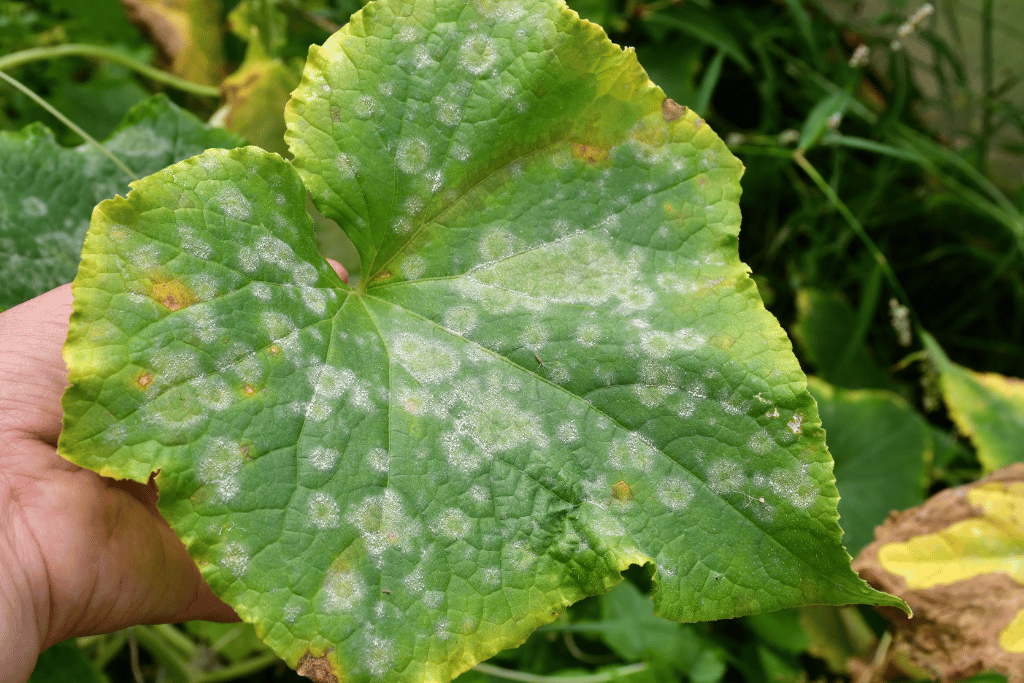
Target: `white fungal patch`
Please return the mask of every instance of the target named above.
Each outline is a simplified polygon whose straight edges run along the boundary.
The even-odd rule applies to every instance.
[[[640,342],[641,348],[646,355],[655,358],[663,358],[668,356],[673,350],[675,345],[672,335],[668,332],[653,330],[640,333]]]
[[[326,574],[322,586],[324,605],[327,611],[344,614],[350,613],[358,606],[365,596],[366,592],[364,581],[355,571],[349,570],[342,571],[336,570],[329,570]]]
[[[367,456],[367,463],[371,469],[384,474],[388,473],[390,468],[390,456],[387,450],[378,447],[370,450]]]
[[[747,445],[749,449],[758,454],[763,455],[769,452],[775,446],[774,442],[768,433],[764,430],[759,430],[748,439]]]
[[[404,43],[410,43],[416,41],[419,33],[415,26],[407,25],[401,28],[398,33],[397,36],[398,41]]]
[[[460,143],[456,143],[451,146],[451,156],[460,161],[465,162],[471,157],[471,151],[469,147]]]
[[[522,541],[518,541],[512,544],[504,546],[503,550],[507,560],[515,571],[527,571],[537,562],[537,555],[527,547],[526,543]]]
[[[422,276],[425,271],[426,263],[424,259],[418,255],[414,254],[410,254],[401,262],[401,270],[407,279],[411,280],[415,280]]]
[[[249,247],[241,247],[238,252],[238,256],[240,265],[243,270],[250,273],[256,270],[259,266],[260,260],[258,252],[254,249]]]
[[[196,376],[201,372],[198,355],[192,351],[163,349],[153,353],[150,358],[150,363],[160,385],[165,387]]]
[[[423,603],[432,609],[437,609],[444,601],[445,595],[443,591],[427,591],[423,597]]]
[[[230,407],[234,400],[233,393],[221,376],[216,374],[197,378],[189,383],[190,390],[198,401],[209,410],[222,411]]]
[[[220,329],[217,324],[217,320],[211,309],[205,306],[191,306],[188,311],[189,322],[192,330],[200,342],[208,345],[213,343],[220,335]]]
[[[296,328],[295,323],[288,316],[276,311],[263,311],[261,315],[263,326],[268,336],[272,340],[280,340],[291,334]]]
[[[656,494],[659,501],[672,511],[677,512],[682,510],[689,506],[694,497],[694,490],[691,484],[679,478],[669,478],[658,484]]]
[[[214,487],[218,498],[221,502],[225,502],[235,497],[240,492],[240,485],[237,479],[244,463],[244,456],[238,444],[220,436],[210,444],[196,466],[196,474],[203,483]]]
[[[596,346],[600,341],[602,337],[601,329],[597,325],[590,323],[583,323],[576,329],[575,338],[577,342],[584,346]]]
[[[437,121],[443,125],[449,127],[454,126],[459,123],[462,114],[460,108],[454,103],[439,96],[434,99],[434,105]]]
[[[739,464],[728,460],[718,460],[708,468],[706,482],[711,490],[720,495],[739,491],[747,485],[747,478]]]
[[[636,469],[646,473],[652,470],[659,452],[646,442],[636,433],[631,433],[627,436],[614,439],[609,449],[608,460],[610,466],[617,469]]]
[[[379,105],[370,95],[361,95],[356,101],[353,106],[353,111],[357,117],[364,120],[369,118],[379,111]]]
[[[229,186],[216,195],[216,200],[218,205],[223,213],[232,218],[239,221],[249,221],[253,216],[253,210],[250,203],[237,187]]]
[[[539,448],[546,448],[549,442],[547,437],[540,429],[540,421],[537,416],[522,409],[499,392],[469,392],[462,397],[468,407],[455,420],[454,424],[456,433],[470,440],[486,454],[508,451],[523,444],[531,442]]]
[[[464,336],[472,332],[478,326],[478,317],[476,311],[472,308],[468,306],[455,306],[448,309],[445,314],[443,321],[444,328],[457,335]]]
[[[431,528],[432,531],[436,536],[450,540],[455,540],[464,539],[469,533],[471,528],[471,524],[467,515],[461,510],[454,508],[448,508],[440,514],[436,522]]]
[[[468,39],[461,47],[459,51],[459,62],[462,67],[472,74],[478,76],[482,75],[494,66],[498,56],[497,50],[493,40],[487,36],[475,35]]]
[[[448,640],[451,634],[450,631],[450,622],[447,618],[443,618],[436,621],[434,633],[437,638],[443,641]]]
[[[422,593],[425,587],[425,577],[423,568],[421,566],[416,568],[413,572],[406,576],[403,580],[403,584],[410,592],[417,593]]]
[[[228,542],[224,546],[220,565],[236,576],[241,577],[246,571],[251,558],[248,552],[242,544],[235,542]]]
[[[426,141],[416,138],[407,138],[399,142],[398,149],[396,156],[396,162],[400,170],[408,174],[413,174],[418,173],[424,169],[430,157],[430,149]]]
[[[467,476],[478,470],[482,463],[484,454],[474,449],[466,448],[457,434],[445,434],[441,440],[443,449],[449,464]]]
[[[335,166],[341,179],[354,179],[356,175],[357,162],[355,157],[346,153],[339,153],[335,158]]]
[[[324,316],[327,304],[327,295],[324,290],[312,287],[304,286],[298,288],[303,302],[307,309],[317,316]]]
[[[299,262],[292,248],[286,243],[274,236],[264,235],[258,238],[255,246],[257,252],[263,260],[290,272],[294,272],[297,269]]]
[[[487,489],[480,485],[475,485],[470,488],[470,496],[476,503],[484,503],[490,499],[490,494]]]
[[[576,442],[579,438],[579,431],[576,425],[570,422],[566,422],[557,426],[555,431],[556,437],[559,441],[566,444]]]
[[[461,363],[458,354],[452,346],[438,340],[410,333],[403,333],[396,337],[392,346],[393,355],[406,371],[422,384],[436,384],[452,377],[459,369]]]
[[[309,453],[307,457],[311,465],[315,468],[322,471],[327,471],[332,469],[339,457],[339,451],[321,446],[315,446]]]
[[[392,547],[397,547],[404,551],[411,551],[414,540],[421,536],[421,523],[406,513],[400,495],[392,489],[387,489],[381,494],[369,496],[360,503],[352,507],[346,516],[347,520],[356,527],[362,536],[368,552],[372,555],[379,556]]]
[[[315,396],[326,399],[337,399],[343,396],[353,385],[356,381],[355,373],[346,368],[336,368],[324,363],[311,367],[309,375]]]
[[[513,238],[511,234],[504,230],[496,228],[491,230],[482,237],[479,246],[479,252],[485,261],[495,261],[509,256],[513,251]]]
[[[546,328],[542,325],[538,323],[532,323],[525,328],[519,339],[522,346],[534,352],[538,351],[548,343],[549,338],[549,334]]]
[[[330,496],[323,492],[315,492],[310,496],[308,504],[308,513],[313,524],[321,530],[335,528],[339,525],[340,517],[340,513],[338,503]]]
[[[773,471],[769,476],[768,485],[774,493],[791,504],[794,508],[803,509],[811,507],[816,501],[818,497],[817,484],[803,472],[797,472],[779,468]]]
[[[183,250],[199,258],[205,259],[209,259],[212,253],[212,248],[208,243],[198,238],[190,227],[183,225],[179,225],[178,230],[179,240]]]
[[[38,197],[33,196],[23,197],[21,202],[22,210],[26,216],[33,218],[39,218],[48,215],[48,207],[46,203]]]

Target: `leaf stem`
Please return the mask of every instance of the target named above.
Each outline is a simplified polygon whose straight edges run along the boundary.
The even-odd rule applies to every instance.
[[[94,45],[73,43],[62,45],[27,49],[9,54],[0,58],[0,70],[7,70],[29,62],[72,56],[101,59],[117,63],[129,68],[156,82],[202,97],[220,97],[220,91],[217,87],[198,84],[178,77],[127,56],[120,52],[110,48]]]
[[[638,673],[647,669],[647,664],[643,662],[621,666],[614,669],[598,673],[578,676],[549,676],[526,673],[484,663],[477,664],[473,669],[483,674],[514,681],[519,681],[523,683],[606,683],[627,675]]]
[[[195,683],[219,683],[237,679],[254,674],[273,665],[281,660],[274,652],[267,652],[260,655],[226,667],[202,674]]]
[[[195,677],[188,664],[182,657],[152,626],[132,626],[132,632],[139,642],[167,671],[169,679],[178,683],[194,683]]]
[[[138,180],[138,176],[133,173],[130,168],[108,150],[104,146],[33,91],[12,77],[0,70],[0,78],[30,98],[94,147],[121,169],[133,180]]]

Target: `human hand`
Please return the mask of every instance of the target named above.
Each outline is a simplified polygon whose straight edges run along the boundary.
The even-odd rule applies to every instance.
[[[142,623],[170,623],[198,619],[227,622],[239,620],[235,612],[212,593],[186,549],[157,511],[157,489],[152,479],[148,485],[105,478],[63,460],[55,450],[62,423],[61,395],[67,384],[67,369],[61,355],[72,309],[71,285],[65,285],[0,314],[0,681],[27,681],[40,651],[69,637],[109,632]],[[332,262],[342,279],[348,281],[342,266]]]

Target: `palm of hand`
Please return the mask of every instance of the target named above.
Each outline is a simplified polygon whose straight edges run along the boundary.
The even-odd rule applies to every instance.
[[[233,611],[213,595],[184,548],[156,510],[156,487],[108,479],[64,461],[55,451],[62,420],[60,397],[66,384],[66,369],[61,356],[72,302],[70,285],[65,285],[0,315],[0,598],[0,620],[19,641],[19,660],[27,660],[27,676],[39,651],[68,637],[116,630],[137,623],[173,622],[199,618],[226,621],[238,619]],[[20,668],[17,661],[0,663]]]

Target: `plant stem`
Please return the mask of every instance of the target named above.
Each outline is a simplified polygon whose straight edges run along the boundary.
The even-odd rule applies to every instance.
[[[179,629],[170,624],[158,624],[150,627],[160,635],[169,644],[173,646],[189,661],[194,660],[198,654],[198,649],[195,643]]]
[[[796,150],[791,154],[794,161],[810,178],[818,188],[828,199],[844,218],[874,257],[881,271],[886,278],[893,291],[909,310],[917,329],[922,329],[920,322],[913,309],[909,298],[898,280],[887,259],[868,234],[860,222],[800,150]]]
[[[219,683],[226,681],[238,679],[258,672],[282,660],[274,652],[267,652],[262,654],[232,665],[213,671],[205,673],[197,679],[197,683]]]
[[[0,58],[0,72],[30,62],[72,56],[101,59],[123,65],[139,73],[156,82],[202,97],[220,97],[220,91],[217,87],[198,84],[178,77],[127,56],[113,49],[95,45],[73,43],[62,45],[27,49],[9,54]]]
[[[519,681],[523,683],[606,683],[627,675],[638,673],[647,669],[647,663],[639,663],[621,666],[609,671],[592,674],[576,676],[549,676],[526,673],[484,663],[479,663],[473,669],[483,674],[514,681]]]
[[[26,86],[7,74],[0,70],[0,78],[27,96],[97,149],[121,169],[133,180],[139,179],[124,163],[86,132],[38,95]]]
[[[139,642],[167,671],[169,679],[178,683],[194,683],[195,677],[188,664],[181,656],[152,626],[136,626],[131,629]]]

